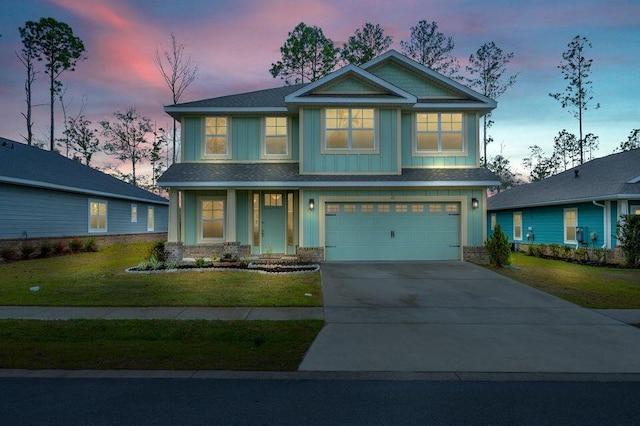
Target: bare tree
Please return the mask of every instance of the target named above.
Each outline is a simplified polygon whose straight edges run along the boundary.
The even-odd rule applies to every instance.
[[[92,122],[83,115],[77,116],[68,118],[66,128],[64,133],[69,147],[74,153],[72,158],[77,161],[84,162],[89,167],[94,154],[101,151],[100,141],[97,137],[98,131],[90,127]]]
[[[578,138],[580,157],[579,155],[580,164],[583,164],[584,160],[583,115],[593,98],[592,93],[592,81],[589,79],[591,67],[593,60],[584,57],[586,50],[593,47],[587,38],[576,35],[568,45],[568,50],[563,53],[563,62],[558,67],[561,71],[565,80],[569,80],[564,92],[550,93],[549,96],[561,102],[562,108],[568,109],[571,114],[579,121],[579,140]],[[599,108],[600,104],[596,104],[595,109]]]
[[[21,114],[25,118],[27,126],[27,136],[23,137],[28,145],[32,145],[33,141],[32,101],[32,87],[37,72],[34,67],[34,61],[37,60],[38,53],[34,44],[34,40],[27,27],[24,28],[20,27],[19,30],[23,43],[23,47],[20,53],[15,52],[21,63],[25,66],[27,75],[25,80],[26,104],[27,108],[26,113]]]
[[[171,92],[173,104],[177,104],[180,100],[184,92],[191,84],[196,79],[197,67],[192,60],[191,55],[186,55],[184,51],[184,45],[178,42],[175,35],[172,32],[170,36],[171,43],[170,47],[161,52],[156,48],[154,59],[156,65]],[[177,121],[174,117],[173,121],[172,138],[172,162],[176,162],[176,155]]]

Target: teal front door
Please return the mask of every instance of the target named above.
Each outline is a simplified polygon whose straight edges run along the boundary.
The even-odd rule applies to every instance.
[[[285,194],[282,192],[264,192],[262,196],[261,234],[261,253],[285,254],[286,232],[286,223]]]

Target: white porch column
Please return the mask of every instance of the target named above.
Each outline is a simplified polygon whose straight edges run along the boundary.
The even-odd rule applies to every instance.
[[[169,189],[169,206],[168,241],[170,243],[176,243],[180,241],[179,218],[179,191],[175,189]]]
[[[236,193],[235,189],[227,189],[226,214],[226,242],[234,242],[237,240],[236,235]]]

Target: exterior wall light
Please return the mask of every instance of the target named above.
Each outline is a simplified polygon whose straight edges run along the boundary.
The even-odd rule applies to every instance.
[[[474,197],[471,201],[472,207],[473,209],[477,209],[479,207],[479,203],[478,199]]]
[[[309,210],[314,210],[315,208],[315,200],[313,199],[309,199],[309,203],[308,204]]]

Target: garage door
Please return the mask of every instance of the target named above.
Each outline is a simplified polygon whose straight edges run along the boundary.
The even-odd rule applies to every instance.
[[[460,260],[460,203],[325,203],[325,255],[327,260]]]

